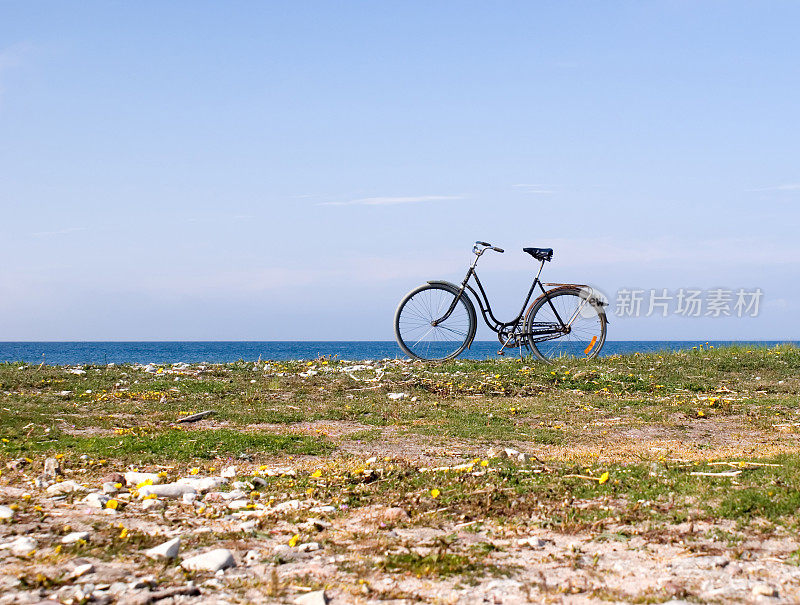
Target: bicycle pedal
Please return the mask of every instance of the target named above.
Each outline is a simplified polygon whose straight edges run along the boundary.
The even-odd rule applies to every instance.
[[[498,357],[499,356],[503,356],[505,355],[504,351],[501,350],[497,352]]]

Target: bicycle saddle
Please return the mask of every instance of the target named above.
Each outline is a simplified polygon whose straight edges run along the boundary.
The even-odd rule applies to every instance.
[[[523,249],[523,251],[529,254],[539,261],[551,261],[553,254],[553,248],[544,248],[528,247]]]

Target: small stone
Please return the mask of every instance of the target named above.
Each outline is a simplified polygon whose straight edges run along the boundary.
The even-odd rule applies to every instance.
[[[240,500],[235,500],[228,503],[228,508],[232,510],[241,510],[246,508],[250,505],[250,501],[245,499],[238,499]]]
[[[309,512],[318,513],[328,513],[335,512],[336,508],[331,505],[322,505],[320,506],[312,507]]]
[[[232,478],[236,477],[237,473],[237,466],[229,466],[221,470],[220,476],[223,478]]]
[[[276,563],[281,564],[290,562],[294,559],[296,555],[296,551],[292,549],[292,548],[285,544],[281,544],[275,546],[273,550],[273,556]]]
[[[228,549],[217,549],[183,560],[181,566],[185,569],[192,571],[205,571],[216,572],[236,565],[233,555]]]
[[[258,563],[261,559],[261,555],[259,551],[255,550],[248,550],[244,557],[245,565],[253,565]]]
[[[507,456],[506,451],[502,448],[492,446],[487,452],[487,457],[491,459],[496,458],[504,458]]]
[[[778,591],[772,586],[768,584],[764,583],[756,583],[751,589],[753,596],[778,597]]]
[[[142,504],[142,510],[147,511],[154,511],[161,510],[165,508],[165,504],[161,501],[156,499],[145,499]]]
[[[20,537],[15,540],[2,546],[3,549],[8,548],[12,554],[21,557],[28,556],[36,550],[37,546],[37,542],[35,539],[28,537]]]
[[[63,474],[60,465],[59,460],[54,457],[49,457],[44,461],[43,478],[48,481],[51,481],[55,480],[56,476]]]
[[[277,512],[281,512],[294,510],[298,510],[300,507],[300,500],[290,500],[278,504],[273,507],[273,510]]]
[[[85,563],[74,568],[72,572],[69,574],[68,579],[73,580],[78,578],[89,573],[93,573],[95,570],[94,565],[90,563]],[[87,593],[92,591],[86,590]]]
[[[15,511],[8,506],[0,505],[0,520],[4,520],[11,519],[15,516]]]
[[[125,476],[119,473],[113,472],[105,475],[100,479],[104,483],[110,483],[114,484],[118,483],[122,485],[126,485],[126,481]]]
[[[104,482],[101,488],[104,494],[111,496],[116,495],[119,491],[115,483],[109,482]]]
[[[94,492],[89,494],[84,498],[83,502],[88,505],[94,508],[104,509],[107,502],[111,499],[106,495],[98,492]]]
[[[390,400],[402,400],[410,397],[411,396],[407,393],[399,392],[393,393],[391,392],[386,394]]]
[[[53,484],[46,489],[46,494],[53,496],[64,495],[75,492],[86,492],[87,488],[71,480]]]
[[[183,503],[188,504],[193,504],[197,497],[197,493],[184,493],[182,497],[182,499]]]
[[[320,590],[316,591],[313,591],[295,598],[294,603],[297,605],[327,605],[328,600],[324,590]]]
[[[252,521],[247,521],[240,524],[237,528],[238,531],[245,532],[252,532],[256,530],[258,526],[258,520],[250,520]]]
[[[159,485],[150,485],[144,486],[139,489],[139,496],[143,499],[148,496],[153,495],[160,498],[177,499],[182,498],[184,494],[196,494],[196,490],[192,486],[174,483]]]
[[[154,485],[161,483],[161,478],[157,473],[152,473],[133,471],[128,471],[124,476],[125,484],[132,487],[136,487],[141,484],[149,481]]]
[[[319,542],[308,542],[306,543],[302,543],[297,546],[298,552],[311,552],[316,551],[321,549]]]
[[[178,537],[173,539],[145,551],[145,555],[153,559],[172,559],[178,556],[180,545],[180,537]]]
[[[536,537],[530,536],[532,537],[521,538],[516,540],[517,545],[521,547],[538,548],[543,548],[547,544],[546,540]]]
[[[217,488],[227,483],[227,479],[220,477],[191,477],[187,478],[180,478],[176,483],[190,486],[200,493],[204,493]]]
[[[390,507],[383,512],[382,517],[384,522],[393,524],[410,520],[409,519],[409,516],[405,510],[401,508],[397,507]]]
[[[86,531],[76,531],[70,533],[61,538],[61,543],[66,544],[72,544],[82,540],[88,542],[90,538],[90,532]]]

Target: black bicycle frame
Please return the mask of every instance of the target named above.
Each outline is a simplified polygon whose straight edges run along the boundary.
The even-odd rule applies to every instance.
[[[478,302],[484,321],[491,330],[498,334],[505,332],[509,328],[516,329],[522,319],[531,297],[537,285],[538,285],[544,295],[546,292],[539,278],[546,261],[542,260],[539,269],[526,297],[518,316],[510,322],[504,322],[497,319],[492,312],[488,297],[478,277],[475,267],[476,260],[469,269],[461,285],[459,292],[444,315],[431,324],[437,325],[447,319],[455,309],[459,299],[464,294],[465,290],[469,290]],[[548,330],[537,331],[535,335],[561,334],[568,329],[563,320],[558,313],[550,299],[547,299],[560,325],[558,327],[554,326]],[[474,276],[479,291],[477,291],[467,282]],[[520,333],[519,336],[531,336],[535,333]]]

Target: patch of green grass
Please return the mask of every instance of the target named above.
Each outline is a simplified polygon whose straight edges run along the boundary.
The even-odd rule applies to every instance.
[[[109,458],[147,462],[156,461],[183,461],[244,454],[290,454],[323,455],[331,452],[334,446],[319,437],[249,433],[231,429],[185,431],[174,429],[155,433],[131,434],[115,436],[87,436],[62,435],[56,440],[41,441],[29,440],[11,440],[3,445],[2,451],[8,455],[17,456],[47,452],[70,452],[74,454],[86,454],[95,458]]]
[[[452,553],[435,553],[424,556],[412,552],[412,553],[389,554],[381,564],[382,570],[398,572],[408,572],[417,576],[448,576],[474,573],[482,567],[470,557],[464,555]]]

